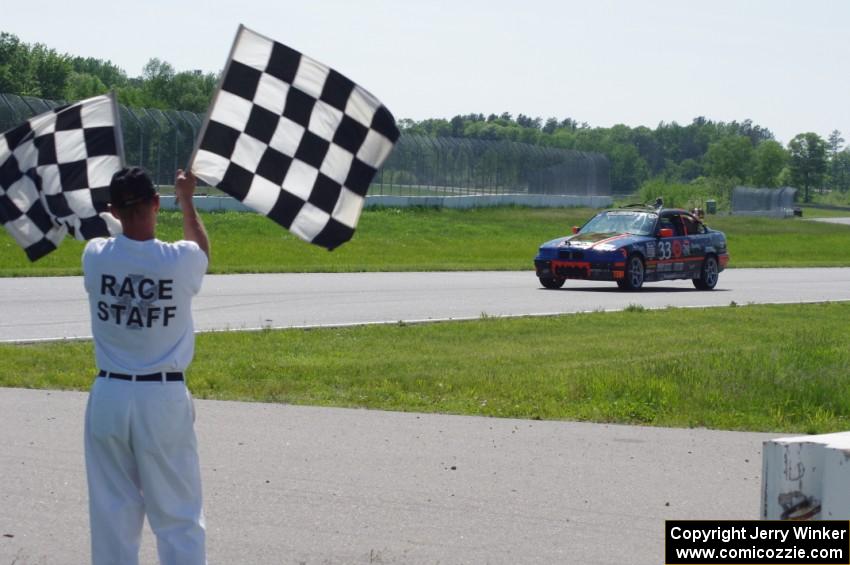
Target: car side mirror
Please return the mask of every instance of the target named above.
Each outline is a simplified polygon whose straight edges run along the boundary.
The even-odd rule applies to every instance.
[[[580,230],[581,229],[577,226],[573,226],[572,229],[572,233],[574,234],[578,234]]]
[[[674,234],[673,229],[669,228],[661,228],[658,233],[659,237],[662,238],[666,238],[673,237]]]

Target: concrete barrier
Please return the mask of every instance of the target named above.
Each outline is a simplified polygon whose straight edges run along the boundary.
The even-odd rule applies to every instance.
[[[534,207],[580,207],[603,208],[612,205],[613,199],[609,196],[546,195],[539,194],[504,194],[498,195],[429,196],[397,196],[383,195],[367,196],[365,207],[432,207],[465,209],[479,207],[505,206],[510,205]]]
[[[763,443],[763,467],[761,509],[761,518],[769,520],[850,520],[850,432],[782,438]]]
[[[249,209],[236,199],[231,197],[211,196],[196,196],[194,199],[195,205],[198,210],[209,211],[222,211],[226,210],[233,211],[249,211]],[[161,209],[177,209],[176,198],[173,196],[164,195],[160,197]]]
[[[784,218],[790,218],[794,217],[794,208],[781,208],[775,210],[753,211],[732,211],[731,214],[735,216],[752,216],[761,217]]]
[[[365,208],[384,207],[436,207],[466,209],[471,208],[513,205],[535,207],[581,207],[602,208],[612,206],[613,200],[610,196],[541,195],[523,194],[506,194],[502,195],[458,196],[366,196]],[[195,205],[199,210],[210,211],[248,211],[249,209],[236,199],[225,196],[195,196]],[[162,195],[160,201],[163,209],[176,209],[175,196]]]

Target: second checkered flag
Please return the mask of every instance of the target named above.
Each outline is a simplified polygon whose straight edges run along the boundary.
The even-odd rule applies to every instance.
[[[190,168],[197,177],[233,196],[250,208],[266,215],[303,239],[332,250],[352,237],[370,184],[377,171],[389,155],[399,135],[393,116],[374,96],[336,71],[288,47],[240,26],[220,85],[207,116]]]
[[[80,239],[109,236],[122,231],[119,222],[108,213],[109,185],[113,174],[122,167],[123,155],[115,97],[110,94],[91,98],[45,112],[0,135],[0,222],[24,250],[31,261],[37,260],[56,249],[68,233]]]

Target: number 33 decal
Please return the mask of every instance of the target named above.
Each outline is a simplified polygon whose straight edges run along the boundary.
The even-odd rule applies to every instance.
[[[670,241],[663,241],[659,243],[659,259],[661,260],[670,259],[672,256],[672,247]]]

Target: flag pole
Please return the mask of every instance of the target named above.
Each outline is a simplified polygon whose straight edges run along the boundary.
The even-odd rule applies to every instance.
[[[200,129],[191,155],[187,164],[186,171],[190,172],[202,140],[205,134],[210,120],[211,112],[217,101],[225,78],[230,68],[234,53],[240,37],[244,29],[246,29],[244,25],[240,23],[228,56],[226,66],[222,71],[212,98],[208,107],[204,120]]]
[[[119,107],[115,91],[114,89],[109,91],[108,96],[111,102],[114,121],[115,141],[120,163],[122,168],[126,168],[126,161],[125,150],[123,140],[123,131],[120,116]]]

